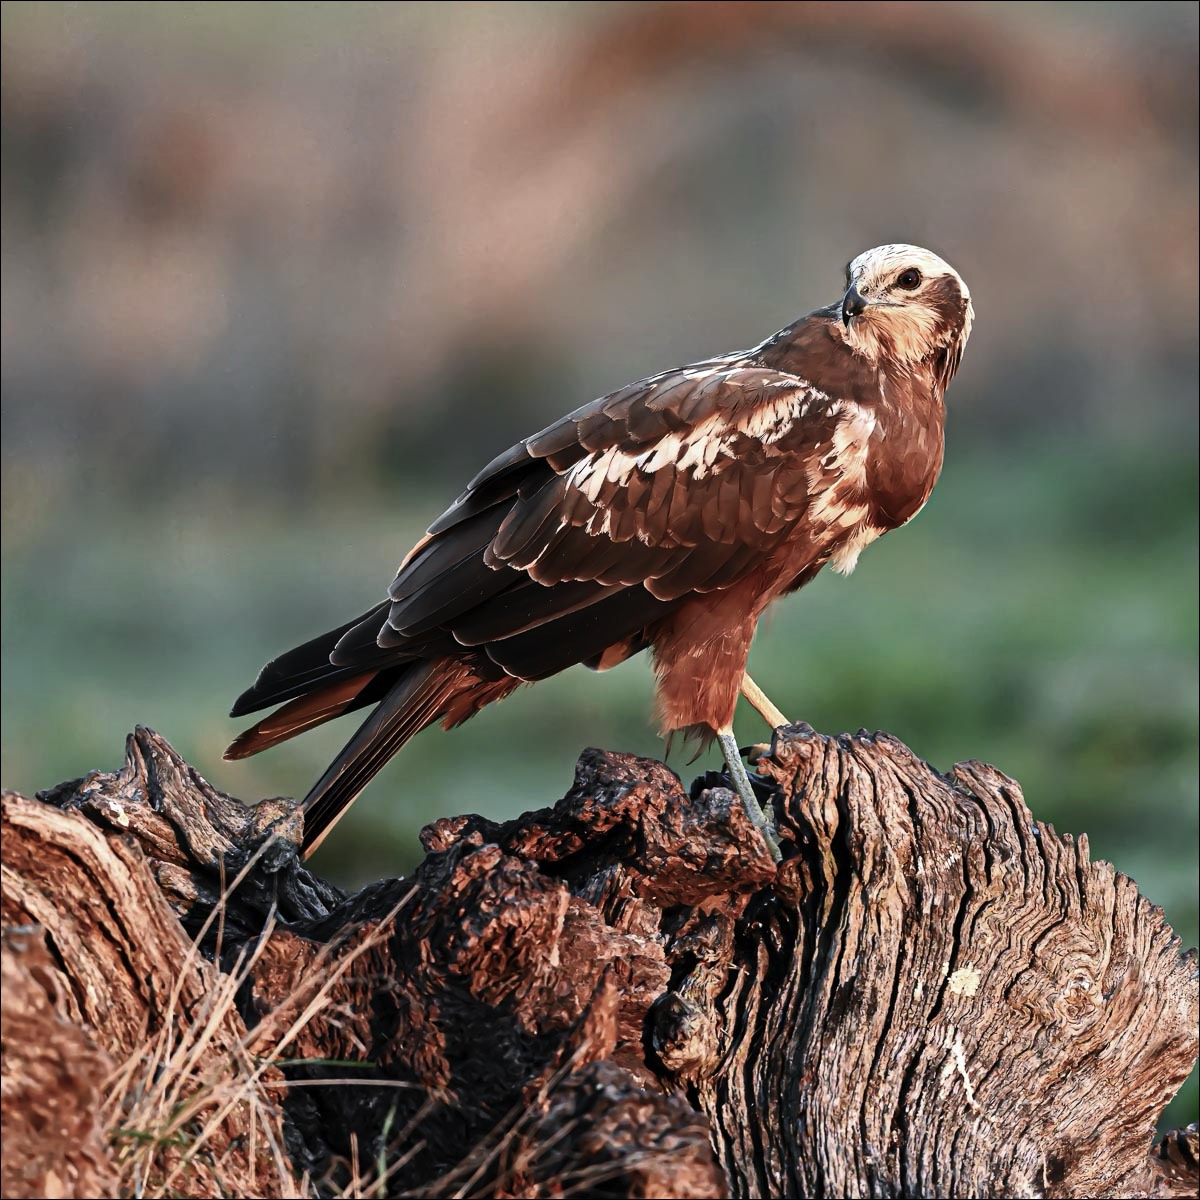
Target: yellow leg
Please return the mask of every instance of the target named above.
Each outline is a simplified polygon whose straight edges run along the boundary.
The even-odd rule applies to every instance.
[[[747,673],[744,673],[740,689],[742,694],[772,729],[776,729],[791,723]]]
[[[772,859],[777,863],[781,861],[781,852],[774,827],[759,804],[740,754],[732,729],[717,730],[717,738],[727,765],[729,776],[734,789],[739,795],[752,822],[759,830],[765,841]]]

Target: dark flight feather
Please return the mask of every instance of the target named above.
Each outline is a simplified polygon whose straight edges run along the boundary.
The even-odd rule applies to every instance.
[[[380,632],[386,623],[391,606],[391,601],[385,601],[370,612],[359,622],[346,631],[333,647],[329,656],[333,666],[348,667],[367,659],[379,649],[378,640]]]
[[[411,595],[394,602],[378,638],[380,647],[400,646],[442,627],[448,627],[454,618],[468,612],[523,580],[523,575],[507,567],[492,568],[485,563],[482,548],[471,557],[464,559]]]
[[[477,646],[522,634],[556,619],[597,603],[613,593],[618,588],[591,581],[568,582],[549,588],[527,580],[453,622],[452,630],[455,640],[465,646]]]
[[[230,717],[238,717],[309,692],[316,686],[360,673],[370,656],[343,670],[334,667],[330,661],[330,654],[341,637],[364,621],[386,612],[388,605],[384,603],[339,628],[319,636],[273,659],[262,668],[254,684],[237,698],[230,712]]]
[[[600,654],[612,643],[621,641],[665,614],[671,606],[653,598],[643,587],[622,589],[587,607],[546,623],[526,633],[487,644],[486,651],[491,660],[507,672],[524,681],[540,680]]]
[[[412,560],[401,567],[389,588],[388,595],[395,602],[403,601],[428,585],[454,572],[458,567],[480,555],[495,536],[497,527],[508,511],[508,505],[494,505],[458,523],[441,538],[431,539]]]
[[[326,683],[318,689],[293,699],[242,733],[226,748],[223,757],[232,760],[248,757],[337,717],[381,700],[388,692],[393,671],[375,672],[369,671]]]

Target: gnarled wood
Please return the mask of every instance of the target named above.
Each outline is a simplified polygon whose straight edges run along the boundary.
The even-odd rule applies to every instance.
[[[0,1191],[5,1197],[100,1196],[117,1194],[118,1173],[108,1154],[107,1131],[99,1117],[102,1081],[113,1068],[112,1058],[98,1048],[87,1030],[69,1017],[66,995],[60,990],[62,978],[48,953],[39,928],[7,927],[0,943],[0,994],[3,1006],[3,1090],[0,1102],[6,1151],[0,1159]]]
[[[198,952],[168,901],[178,897],[160,887],[164,863],[146,857],[166,844],[141,841],[142,834],[162,830],[148,797],[156,797],[150,772],[141,776],[142,795],[121,793],[118,782],[137,772],[139,738],[131,738],[125,772],[102,777],[106,791],[99,802],[117,831],[109,834],[74,812],[6,793],[3,797],[3,1100],[5,1197],[96,1196],[133,1192],[200,1198],[225,1194],[224,1179],[241,1180],[240,1196],[296,1196],[283,1147],[286,1135],[269,1085],[283,1082],[275,1070],[256,1078],[251,1063],[253,1040],[230,998],[236,985]],[[142,750],[158,744],[177,765],[183,760],[151,735],[141,735]],[[136,823],[124,817],[126,801],[137,810]],[[198,1151],[184,1161],[190,1144]]]
[[[1015,783],[986,765],[962,764],[943,777],[888,735],[827,738],[799,725],[780,732],[756,767],[783,834],[786,859],[777,870],[735,796],[710,775],[687,792],[662,763],[592,750],[581,756],[572,790],[556,805],[501,824],[470,816],[441,819],[423,831],[427,857],[413,874],[345,897],[299,865],[297,814],[282,800],[248,809],[211,788],[150,730],[131,735],[125,768],[58,787],[38,801],[4,797],[5,922],[41,928],[5,940],[5,1094],[6,1195],[38,1195],[55,1142],[47,1124],[23,1120],[48,1090],[48,1069],[29,1054],[27,1029],[66,1026],[49,1073],[94,1082],[99,1063],[134,1060],[168,1025],[212,1030],[192,1065],[222,1055],[224,1088],[240,1105],[203,1108],[170,1144],[136,1160],[151,1185],[192,1194],[307,1194],[368,1187],[382,1169],[387,1194],[498,1196],[1183,1196],[1196,1192],[1195,1132],[1180,1131],[1152,1150],[1154,1121],[1196,1059],[1197,963],[1131,882],[1031,817]],[[87,1097],[62,1106],[75,1157],[54,1179],[61,1195],[89,1195],[128,1178],[131,1153],[104,1149],[106,1131],[80,1114],[110,1111]]]

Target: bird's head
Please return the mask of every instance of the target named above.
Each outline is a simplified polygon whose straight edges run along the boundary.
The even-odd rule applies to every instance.
[[[974,314],[968,289],[958,272],[933,252],[913,245],[891,244],[867,250],[847,265],[847,289],[840,307],[840,327],[843,339],[854,352],[875,361],[909,369],[927,362],[945,387],[956,370],[971,329]]]

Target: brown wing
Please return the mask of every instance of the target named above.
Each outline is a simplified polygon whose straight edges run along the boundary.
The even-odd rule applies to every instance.
[[[815,488],[829,488],[840,476],[838,463],[828,459],[843,423],[838,406],[801,379],[730,357],[664,373],[585,406],[496,458],[430,529],[429,538],[400,569],[391,587],[386,622],[375,612],[342,637],[330,661],[343,670],[388,648],[400,656],[422,655],[430,642],[480,648],[503,670],[524,679],[542,678],[575,663],[598,658],[611,646],[635,636],[690,594],[729,587],[800,527]],[[814,558],[823,551],[814,537]]]
[[[647,442],[625,436],[582,457],[528,500],[520,499],[509,511],[484,556],[490,565],[516,567],[546,587],[575,580],[622,586],[642,585],[659,600],[674,601],[688,594],[725,588],[744,575],[787,535],[807,508],[813,444],[830,437],[837,418],[823,398],[797,378],[753,366],[691,370],[643,399],[675,417],[671,427]],[[536,453],[542,443],[537,438],[528,447]]]

